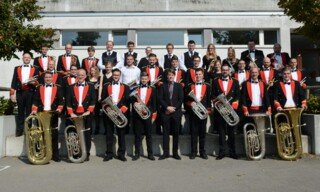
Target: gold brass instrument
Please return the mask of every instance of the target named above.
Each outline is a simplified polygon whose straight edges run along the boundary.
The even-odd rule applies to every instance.
[[[274,77],[273,79],[269,81],[267,88],[268,91],[269,89],[269,88],[273,86],[275,82],[277,82]]]
[[[149,109],[140,98],[138,94],[138,92],[139,91],[135,90],[130,94],[130,97],[134,97],[138,100],[136,101],[138,102],[134,103],[133,107],[140,117],[145,120],[149,118],[151,115],[151,111]]]
[[[133,80],[128,83],[126,84],[129,86],[130,90],[132,90],[138,87],[137,82],[136,84],[136,80]]]
[[[285,160],[295,160],[301,157],[302,151],[301,127],[301,115],[304,109],[300,108],[292,108],[290,109],[285,109],[282,111],[277,113],[274,120],[276,133],[278,153],[281,158]]]
[[[195,95],[193,91],[190,91],[188,95],[190,97],[194,100],[194,101],[191,106],[191,107],[193,111],[199,118],[199,119],[203,120],[207,118],[208,116],[208,112],[207,110],[200,101],[199,102]]]
[[[84,131],[88,131],[91,129],[85,129],[84,122],[84,116],[77,116],[79,117],[71,118],[74,124],[75,125],[70,125],[66,127],[64,132],[65,136],[67,150],[68,158],[71,162],[76,163],[80,163],[84,162],[87,157],[86,144],[85,140]]]
[[[21,84],[25,85],[30,84],[36,81],[37,81],[38,77],[38,75],[36,75],[26,80]]]
[[[52,156],[52,140],[50,123],[51,123],[52,112],[40,112],[38,113],[30,116],[26,118],[24,125],[25,132],[25,136],[28,160],[33,164],[37,165],[41,165],[46,164],[51,160]]]
[[[229,101],[228,101],[225,95],[224,94],[220,94],[215,100],[214,102],[214,106],[215,108],[220,114],[224,119],[228,125],[233,126],[234,126],[238,124],[240,120],[239,117],[236,112],[232,107],[229,102],[232,99],[231,97]]]
[[[162,80],[161,76],[162,75],[158,76],[158,78],[151,82],[150,85],[150,86],[154,87],[156,84]]]
[[[252,117],[254,121],[254,123],[246,123],[243,128],[243,132],[245,141],[245,148],[247,157],[252,160],[258,160],[262,159],[265,155],[266,148],[265,145],[265,127],[266,119],[267,115],[270,121],[271,117],[272,116],[265,114],[267,113],[254,113],[256,114],[251,114],[247,117]],[[270,126],[272,130],[272,124]]]
[[[128,120],[119,108],[113,103],[112,96],[110,96],[108,97],[102,101],[102,109],[104,112],[112,121],[118,128],[123,128],[128,124]]]

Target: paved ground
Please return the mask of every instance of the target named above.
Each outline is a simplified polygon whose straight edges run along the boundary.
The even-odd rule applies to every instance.
[[[182,161],[178,161],[173,159],[152,162],[143,158],[134,163],[128,157],[128,162],[123,163],[117,160],[113,160],[109,162],[103,162],[101,157],[92,157],[89,162],[78,164],[74,164],[63,161],[59,163],[52,162],[48,165],[38,166],[27,164],[26,159],[22,159],[8,157],[0,159],[0,192],[16,192],[18,191],[29,192],[45,191],[56,192],[82,191],[91,192],[107,191],[122,192],[128,191],[133,192],[165,192],[169,191],[178,192],[211,192],[221,191],[226,192],[230,191],[235,192],[256,192],[261,191],[298,192],[320,191],[320,158],[313,156],[305,157],[298,161],[294,162],[290,162],[269,158],[254,162],[243,159],[235,160],[228,158],[218,161],[211,157],[207,160],[198,159],[190,161],[185,155]]]

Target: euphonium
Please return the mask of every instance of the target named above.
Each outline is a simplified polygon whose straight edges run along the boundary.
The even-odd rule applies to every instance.
[[[113,103],[112,98],[110,95],[109,97],[108,97],[102,101],[102,109],[104,112],[113,122],[118,128],[123,128],[127,125],[128,121],[127,119],[120,109]]]
[[[301,124],[301,116],[303,109],[299,108],[293,108],[291,109],[285,109],[282,111],[277,113],[274,120],[276,133],[278,153],[281,158],[285,160],[294,160],[299,159],[302,153]]]
[[[72,118],[74,125],[70,125],[66,127],[64,132],[65,136],[68,158],[71,162],[76,163],[80,163],[84,162],[87,157],[86,144],[85,140],[84,131],[89,131],[89,129],[85,129],[84,122],[84,116],[79,116],[75,118]]]
[[[138,100],[136,101],[138,102],[134,103],[133,107],[140,117],[145,120],[149,118],[151,115],[151,111],[149,109],[143,102],[140,98],[138,94],[138,92],[139,91],[135,90],[130,94],[130,97],[134,97]]]
[[[26,118],[24,128],[25,129],[27,154],[29,161],[33,164],[40,165],[48,163],[51,160],[52,156],[52,143],[51,128],[50,126],[52,114],[51,112],[40,112],[35,115],[30,115],[30,116]]]
[[[233,126],[237,125],[239,122],[239,117],[236,112],[232,107],[224,94],[220,94],[215,100],[214,106],[216,109],[224,119],[226,121],[228,125]]]
[[[243,128],[243,132],[245,141],[245,148],[247,157],[252,160],[258,160],[262,159],[265,155],[266,148],[265,145],[265,119],[267,115],[270,120],[271,117],[264,113],[254,113],[256,114],[251,114],[247,117],[252,117],[254,121],[254,123],[246,123]]]
[[[208,112],[207,110],[200,101],[199,102],[195,95],[193,91],[190,91],[188,95],[190,97],[195,101],[193,102],[191,107],[193,111],[199,118],[199,119],[203,120],[207,118],[208,116]]]

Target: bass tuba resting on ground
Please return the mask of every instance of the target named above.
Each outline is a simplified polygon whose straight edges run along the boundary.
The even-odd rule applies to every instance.
[[[295,160],[301,157],[302,151],[301,127],[301,116],[303,109],[299,108],[293,108],[291,109],[285,109],[282,111],[277,113],[274,120],[275,122],[275,126],[277,143],[278,153],[281,158],[285,160]]]
[[[52,140],[50,123],[51,123],[52,112],[40,112],[38,113],[30,116],[26,118],[24,128],[25,129],[27,154],[29,160],[32,164],[41,165],[46,164],[51,160],[52,156]]]
[[[232,107],[224,94],[220,94],[215,100],[214,102],[214,106],[216,109],[224,119],[227,123],[228,125],[233,126],[237,125],[238,124],[240,120],[238,115],[234,109]]]
[[[102,101],[102,109],[104,112],[112,121],[118,128],[123,128],[128,124],[128,120],[119,108],[114,104],[111,96],[108,97]]]
[[[91,129],[85,129],[84,122],[84,116],[77,116],[79,117],[72,118],[74,125],[70,125],[66,127],[64,132],[65,136],[68,158],[71,162],[76,163],[80,163],[84,162],[87,157],[86,144],[85,140],[84,131],[88,131]]]
[[[272,117],[268,115],[265,113],[254,113],[256,114],[251,114],[247,117],[252,117],[254,121],[254,123],[246,123],[243,128],[243,132],[245,141],[245,149],[247,157],[252,160],[258,160],[262,159],[265,155],[266,148],[265,143],[265,127],[266,117],[268,116],[269,120]],[[272,123],[270,126],[272,127]]]
[[[203,120],[207,118],[208,116],[208,112],[207,110],[200,101],[198,101],[193,91],[190,91],[188,95],[190,97],[195,101],[193,102],[191,107],[193,111],[199,118],[199,119]]]

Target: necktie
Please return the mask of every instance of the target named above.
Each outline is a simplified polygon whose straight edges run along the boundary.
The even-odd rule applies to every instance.
[[[222,81],[228,81],[228,78],[222,78]]]
[[[170,100],[172,100],[173,90],[173,83],[169,83],[169,90]]]
[[[292,72],[296,72],[297,70],[298,69],[294,68],[290,71]]]
[[[23,67],[29,67],[31,65],[25,64],[24,63]]]
[[[169,60],[171,60],[172,55],[170,53],[168,56]]]
[[[69,57],[72,55],[67,53],[66,56]]]
[[[150,65],[149,68],[155,68],[155,66],[154,65]]]
[[[46,55],[42,55],[43,58],[48,57]]]
[[[255,51],[250,51],[250,53],[255,53]]]
[[[264,68],[263,71],[269,71],[271,69],[269,68]]]
[[[110,56],[111,54],[111,52],[109,50],[107,55]]]

